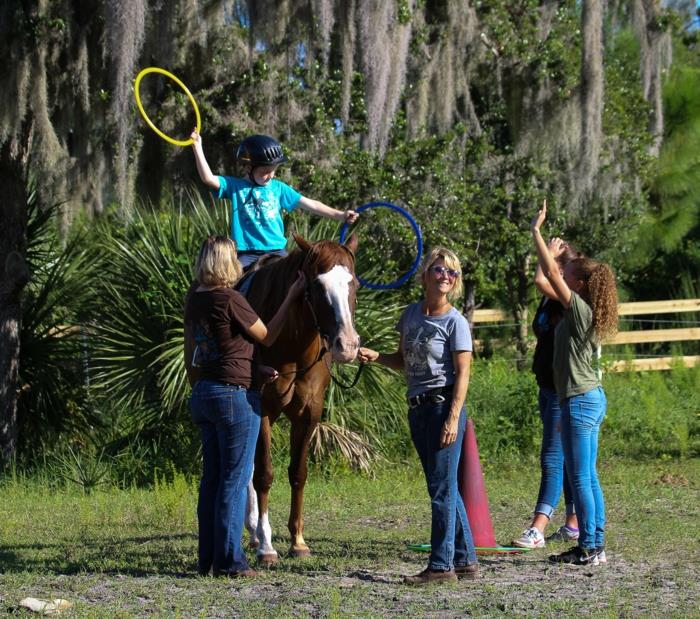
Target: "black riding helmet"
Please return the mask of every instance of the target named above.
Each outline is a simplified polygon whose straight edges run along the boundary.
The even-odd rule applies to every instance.
[[[253,135],[244,139],[240,144],[236,152],[236,157],[239,162],[244,165],[259,166],[278,165],[288,161],[279,142],[273,138],[265,135]]]

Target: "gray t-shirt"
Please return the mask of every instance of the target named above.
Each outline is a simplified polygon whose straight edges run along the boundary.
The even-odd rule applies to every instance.
[[[600,382],[593,366],[593,360],[596,348],[593,336],[592,322],[593,316],[591,307],[576,293],[572,291],[571,300],[569,308],[564,310],[564,317],[557,326],[555,332],[553,364],[553,372],[556,391],[560,400],[585,393],[599,386]]]
[[[468,321],[455,307],[441,316],[427,316],[422,313],[423,301],[408,305],[395,327],[401,334],[405,372],[407,380],[409,397],[422,393],[428,390],[454,384],[454,367],[452,353],[456,351],[472,351],[472,341]]]

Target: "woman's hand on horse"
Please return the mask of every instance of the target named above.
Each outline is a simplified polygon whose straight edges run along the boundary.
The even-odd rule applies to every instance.
[[[298,276],[290,288],[288,292],[288,297],[292,300],[300,297],[303,293],[306,287],[306,279],[304,274],[302,271],[298,271]]]
[[[368,348],[360,347],[358,353],[358,358],[361,364],[372,362],[377,360],[379,356],[378,352]]]
[[[263,365],[259,365],[258,369],[263,382],[266,383],[272,383],[279,378],[279,372],[274,368],[269,366]]]
[[[547,207],[546,198],[543,202],[542,208],[538,211],[537,215],[531,220],[531,229],[534,231],[539,229],[546,219]]]

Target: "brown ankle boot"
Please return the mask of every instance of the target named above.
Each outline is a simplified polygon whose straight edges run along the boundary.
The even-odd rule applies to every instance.
[[[458,579],[454,569],[447,571],[432,570],[427,568],[420,573],[414,576],[409,576],[405,577],[404,581],[406,584],[417,585],[422,585],[431,583],[454,582]]]
[[[463,579],[476,579],[479,572],[479,568],[478,563],[474,563],[466,565],[455,566],[454,570],[458,578]]]

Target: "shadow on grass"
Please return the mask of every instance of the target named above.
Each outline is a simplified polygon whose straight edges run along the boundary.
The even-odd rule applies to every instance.
[[[182,578],[196,575],[196,534],[181,534],[145,536],[107,539],[102,538],[58,541],[51,543],[42,543],[7,545],[0,547],[0,564],[4,573],[30,572],[72,575],[82,573],[119,574],[133,576],[148,576],[161,575]]]
[[[163,576],[178,578],[196,578],[197,535],[191,533],[115,538],[88,538],[0,546],[0,564],[4,573],[29,572],[64,575],[89,574],[122,575],[134,577]],[[419,564],[427,563],[428,555],[407,550],[403,541],[352,539],[337,539],[326,537],[312,537],[307,539],[313,555],[305,559],[294,559],[289,552],[289,538],[275,535],[272,540],[280,551],[280,562],[269,571],[309,576],[319,574],[336,574],[347,571],[346,576],[367,582],[390,583],[394,580],[386,575],[385,570],[395,571],[397,563]],[[483,566],[501,564],[502,558],[479,558]],[[368,565],[377,566],[377,571],[362,569]],[[254,553],[248,551],[251,564],[255,561]],[[510,559],[511,563],[520,564],[518,560]]]
[[[180,578],[196,577],[197,536],[191,532],[169,535],[67,539],[50,542],[40,542],[0,546],[0,564],[4,573],[34,572],[64,575],[89,574],[125,575],[134,577],[159,575]],[[326,537],[308,538],[312,553],[310,559],[295,559],[289,552],[289,537],[273,535],[273,542],[280,551],[280,563],[272,570],[306,575],[316,572],[337,573],[338,562],[350,559],[352,563],[381,564],[394,557],[398,560],[404,558],[402,542],[363,540],[340,540]],[[251,563],[255,561],[254,553],[248,550]]]

